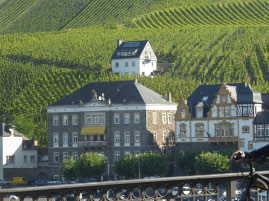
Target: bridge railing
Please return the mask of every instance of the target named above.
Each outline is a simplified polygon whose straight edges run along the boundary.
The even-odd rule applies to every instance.
[[[48,201],[52,200],[61,201],[61,200],[74,201],[110,201],[115,200],[119,201],[130,200],[161,200],[190,201],[188,200],[197,201],[218,201],[222,199],[221,192],[226,191],[226,201],[232,201],[236,196],[236,181],[244,179],[249,173],[230,173],[226,174],[199,175],[193,176],[170,177],[151,179],[140,179],[115,181],[97,182],[72,184],[56,185],[36,187],[14,188],[0,190],[0,200],[7,200],[11,194],[17,196],[20,201],[31,198],[33,201],[37,201],[40,198],[47,199]],[[261,171],[260,174],[269,175],[269,171]],[[256,201],[260,200],[259,199],[258,193],[256,193]]]

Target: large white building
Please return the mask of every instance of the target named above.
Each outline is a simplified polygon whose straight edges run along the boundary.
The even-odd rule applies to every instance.
[[[221,149],[230,148],[238,149],[246,151],[250,151],[266,145],[269,139],[269,112],[262,107],[262,94],[252,89],[251,86],[244,83],[232,84],[226,84],[224,83],[220,85],[200,85],[191,95],[187,101],[183,101],[179,104],[176,116],[176,143],[181,150],[189,148],[206,149],[213,151]]]
[[[26,172],[33,170],[33,168],[37,168],[37,149],[34,143],[34,141],[27,138],[22,134],[15,130],[13,126],[0,123],[0,145],[1,149],[0,156],[1,165],[0,172],[0,179],[4,178],[8,180],[13,176],[17,176],[26,177],[28,173]]]
[[[144,76],[149,76],[153,74],[154,74],[157,69],[157,58],[148,40],[140,41],[123,42],[120,40],[118,40],[116,49],[112,56],[112,72],[114,73],[118,73],[121,75],[126,75],[124,74],[132,75],[136,75],[136,74]]]

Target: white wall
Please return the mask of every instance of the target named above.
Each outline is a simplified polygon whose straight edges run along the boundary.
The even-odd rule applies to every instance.
[[[11,136],[9,137],[3,137],[3,164],[4,168],[36,168],[37,166],[37,150],[23,150],[22,147],[22,137]],[[11,156],[14,155],[15,157],[15,162],[12,164],[7,164],[6,158],[7,156]],[[30,162],[30,158],[32,154],[33,155],[35,156],[35,160],[34,162]],[[27,162],[24,162],[24,155],[27,155]]]
[[[4,137],[0,136],[0,179],[3,179],[3,138]]]
[[[140,74],[140,59],[138,58],[128,58],[124,59],[113,59],[112,62],[112,72],[115,73],[120,73],[120,75],[123,75],[127,73],[130,75],[132,75],[132,73],[135,73]],[[125,67],[125,62],[128,62],[128,67]],[[134,61],[135,62],[135,66],[132,66],[132,62]],[[119,65],[119,67],[116,67],[116,63],[120,64]]]

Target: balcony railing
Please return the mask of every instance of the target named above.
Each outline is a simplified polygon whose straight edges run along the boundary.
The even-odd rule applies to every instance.
[[[239,141],[238,137],[209,137],[208,140],[209,142],[214,143],[235,143]]]
[[[68,200],[67,198],[73,197],[73,201],[78,200],[101,201],[115,201],[146,200],[150,201],[155,200],[195,201],[199,200],[200,201],[218,201],[223,199],[222,195],[225,193],[225,200],[231,201],[240,196],[235,192],[239,192],[236,187],[236,181],[242,179],[248,175],[248,173],[231,173],[227,174],[201,175],[194,176],[172,177],[149,179],[140,179],[115,181],[73,184],[57,185],[36,187],[1,189],[0,192],[0,200],[6,200],[10,195],[14,195],[18,197],[20,201],[22,201],[27,198],[31,197],[33,201],[37,201],[39,198],[44,200],[44,195],[48,201],[58,197],[58,200]],[[259,200],[259,192],[254,192],[255,201]],[[258,172],[264,175],[269,175],[269,171]],[[84,199],[80,199],[83,191]]]
[[[107,141],[78,141],[79,148],[80,147],[100,147],[107,146]]]

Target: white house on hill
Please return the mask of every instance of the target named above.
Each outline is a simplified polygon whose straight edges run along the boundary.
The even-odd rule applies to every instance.
[[[149,76],[153,74],[154,74],[157,68],[157,58],[148,40],[140,41],[122,42],[122,40],[118,40],[116,49],[112,56],[112,72],[114,73],[118,73],[121,75],[129,74],[127,75],[138,74],[144,76]]]

